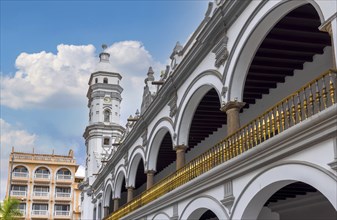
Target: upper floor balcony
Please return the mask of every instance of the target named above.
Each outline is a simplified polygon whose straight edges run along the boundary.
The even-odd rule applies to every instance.
[[[48,210],[32,210],[31,215],[32,217],[41,218],[47,218],[49,217],[49,213]]]
[[[68,183],[72,183],[72,181],[73,179],[71,175],[69,175],[57,174],[56,177],[56,181],[59,182]]]
[[[73,179],[73,177],[69,169],[65,168],[61,168],[61,169],[57,171],[56,176],[56,181],[59,182],[68,183],[72,183]]]
[[[67,201],[71,200],[72,196],[71,198],[71,193],[61,192],[56,192],[55,195],[55,200],[62,201]]]
[[[44,199],[48,200],[49,198],[49,194],[50,196],[49,192],[35,191],[33,191],[33,197],[34,199],[38,199],[40,200]]]
[[[69,219],[71,218],[70,211],[66,211],[56,210],[54,213],[54,218],[57,219]]]
[[[10,193],[12,197],[15,197],[22,198],[27,196],[27,191],[21,191],[15,190],[11,190],[11,193]]]
[[[336,107],[336,86],[337,70],[329,70],[289,95],[282,99],[258,116],[239,128],[205,152],[194,158],[186,164],[176,171],[162,179],[147,190],[140,194],[111,214],[107,219],[111,220],[120,219],[130,213],[150,203],[218,166],[239,156],[244,154],[252,149],[281,134],[285,134],[287,130],[306,122],[310,120],[319,114],[323,114]]]
[[[48,182],[50,181],[50,177],[51,175],[49,169],[45,167],[41,167],[37,168],[34,174],[34,182]]]
[[[13,178],[20,178],[27,179],[29,177],[29,173],[27,172],[13,172]]]

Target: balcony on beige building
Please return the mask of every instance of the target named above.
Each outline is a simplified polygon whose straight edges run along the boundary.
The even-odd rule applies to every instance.
[[[71,193],[68,193],[59,192],[55,193],[55,200],[62,201],[66,201],[71,200]]]
[[[54,213],[54,218],[57,219],[69,219],[71,218],[70,211],[60,211],[56,210]]]
[[[48,210],[32,210],[31,216],[37,218],[48,218],[49,213]]]
[[[11,192],[11,196],[14,197],[20,197],[21,198],[22,197],[26,197],[27,196],[27,192],[25,191],[20,191],[12,190]]]

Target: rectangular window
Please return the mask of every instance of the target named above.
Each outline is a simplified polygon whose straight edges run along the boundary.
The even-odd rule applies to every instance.
[[[104,138],[104,145],[109,145],[110,141],[110,139],[108,138]]]
[[[13,185],[12,188],[13,191],[27,191],[27,186],[17,185]]]
[[[19,206],[20,211],[21,210],[25,210],[26,208],[26,204],[24,203],[20,203]]]
[[[34,191],[37,192],[49,192],[49,187],[47,186],[34,186]]]
[[[59,193],[70,193],[71,192],[71,188],[67,187],[56,187],[56,192]]]
[[[33,210],[39,210],[43,211],[48,210],[48,204],[33,204]]]
[[[55,208],[55,210],[58,211],[70,211],[70,205],[57,205],[56,203]]]

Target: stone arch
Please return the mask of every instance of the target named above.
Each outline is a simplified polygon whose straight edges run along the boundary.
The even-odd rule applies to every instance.
[[[110,179],[107,182],[106,186],[105,187],[103,195],[104,195],[103,202],[103,207],[106,207],[112,205],[110,204],[110,200],[112,197],[113,193],[112,188],[113,190],[113,186]]]
[[[149,144],[147,149],[146,150],[146,160],[145,158],[146,164],[145,171],[149,170],[153,170],[156,171],[157,158],[160,146],[160,143],[168,131],[170,134],[172,138],[174,136],[174,132],[173,128],[172,121],[171,119],[164,117],[166,118],[162,118],[156,123],[154,127],[151,131],[149,138]],[[172,139],[172,143],[174,143],[173,141]]]
[[[315,188],[322,193],[337,211],[337,199],[336,197],[337,191],[336,187],[337,179],[333,174],[318,166],[310,163],[300,162],[295,161],[290,163],[280,163],[272,167],[267,168],[254,177],[246,186],[238,197],[237,200],[234,204],[232,213],[232,219],[256,219],[265,202],[276,192],[283,187],[289,184],[299,181],[307,184]]]
[[[121,198],[121,193],[123,180],[125,177],[125,182],[127,182],[126,177],[126,171],[124,166],[119,166],[116,172],[115,184],[114,184],[115,186],[113,191],[114,193],[114,198]]]
[[[26,165],[22,164],[18,164],[14,166],[12,171],[14,171],[15,168],[20,167],[25,167],[27,170],[29,175],[31,171],[30,168]]]
[[[160,212],[156,214],[152,219],[153,220],[170,220],[171,219],[168,214],[167,214],[164,212]]]
[[[145,168],[145,158],[144,151],[142,147],[143,146],[137,146],[132,152],[129,161],[130,161],[129,163],[127,175],[128,178],[127,185],[135,187],[135,184],[138,165],[141,160],[143,160],[144,164],[144,170]]]
[[[221,203],[216,199],[210,196],[200,196],[190,201],[183,210],[179,220],[192,219],[200,219],[201,216],[208,210],[212,211],[219,219],[223,220],[228,219],[228,215],[225,210]]]
[[[235,100],[242,101],[246,77],[252,61],[256,52],[269,32],[280,19],[293,10],[303,5],[310,3],[316,10],[322,23],[324,20],[323,14],[320,8],[321,8],[316,1],[310,0],[305,1],[268,1],[253,18],[247,19],[251,21],[244,26],[231,51],[233,51],[227,62],[226,70],[227,74],[223,74],[223,81],[228,90],[225,100],[226,102]]]
[[[49,172],[49,174],[52,174],[52,170],[49,166],[45,165],[43,165],[35,167],[34,171],[33,169],[33,173],[34,175],[36,171],[40,168],[46,168]]]
[[[188,145],[188,134],[194,114],[193,114],[198,106],[199,103],[202,99],[206,93],[214,88],[219,96],[219,103],[221,103],[221,93],[223,86],[221,81],[221,77],[219,73],[215,71],[207,71],[198,75],[191,83],[184,94],[180,103],[177,114],[177,119],[175,125],[177,132],[177,145]]]

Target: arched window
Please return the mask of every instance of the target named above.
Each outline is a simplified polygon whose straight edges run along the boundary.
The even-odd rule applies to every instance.
[[[110,111],[109,110],[105,110],[104,113],[104,122],[110,122]]]
[[[22,166],[18,166],[14,168],[13,172],[24,173],[28,173],[28,171],[26,167]]]
[[[29,173],[26,167],[22,166],[18,166],[14,168],[13,171],[13,177],[27,178],[29,175]]]
[[[35,172],[35,178],[38,178],[49,179],[49,175],[50,173],[48,169],[44,167],[39,167]]]
[[[67,168],[63,168],[57,171],[57,179],[71,179],[71,174],[70,170],[66,169]]]
[[[104,78],[103,80],[104,81],[102,82],[107,84],[108,82],[108,78]]]

